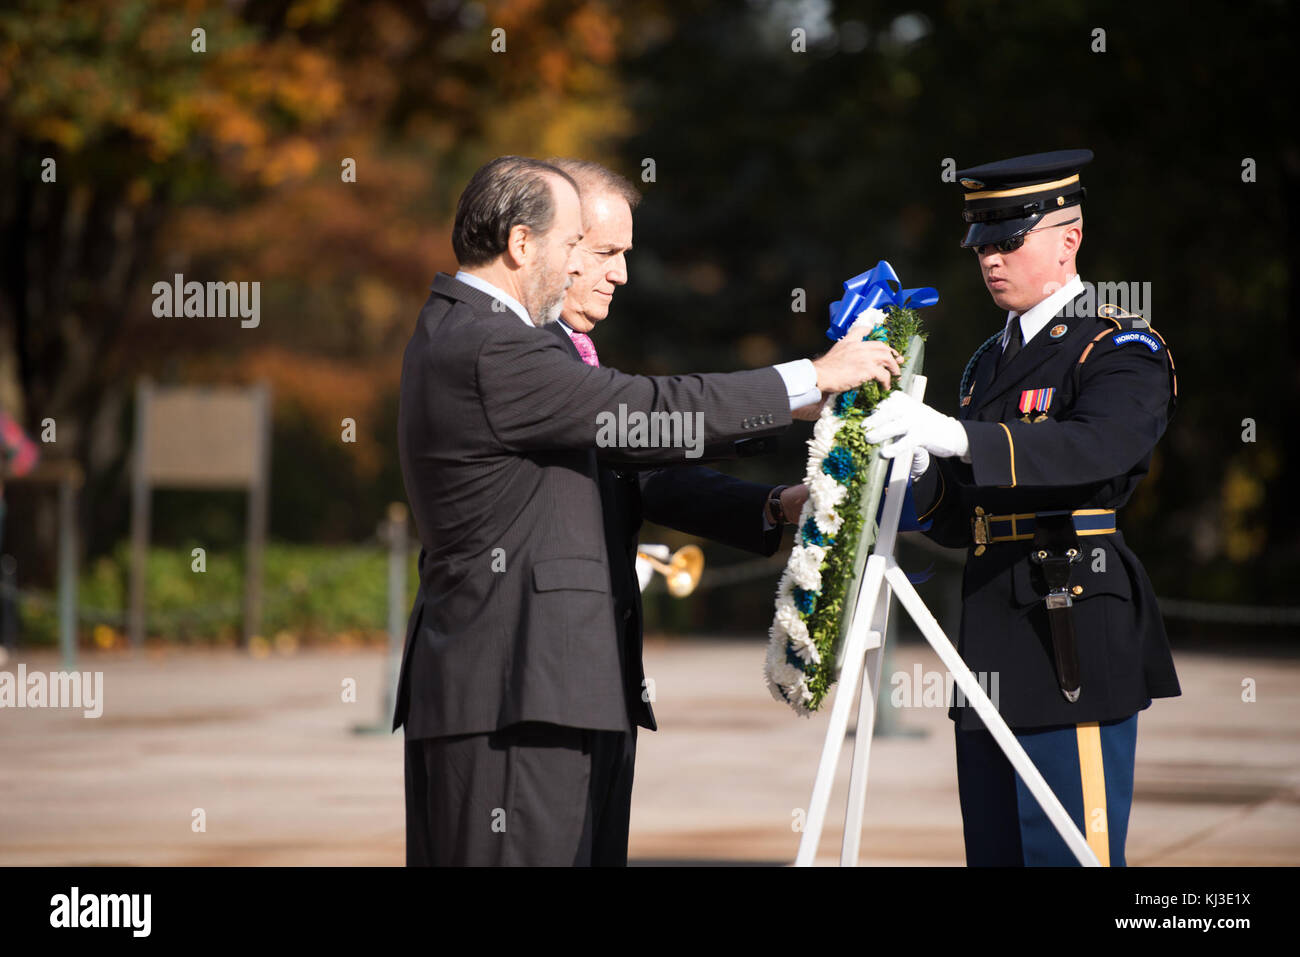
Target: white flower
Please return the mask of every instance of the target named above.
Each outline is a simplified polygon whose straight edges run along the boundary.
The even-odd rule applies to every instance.
[[[815,545],[805,545],[792,550],[787,566],[795,585],[807,591],[817,591],[821,585],[820,567],[825,557],[826,548]]]
[[[814,642],[804,626],[801,634],[791,634],[790,644],[791,648],[805,664],[810,663],[817,664],[822,660]]]
[[[784,644],[771,649],[775,653],[770,655],[766,665],[766,672],[770,679],[784,688],[792,687],[803,674],[797,670],[786,661]]]
[[[886,315],[882,310],[875,308],[865,310],[857,316],[844,337],[859,339],[869,335],[878,326],[884,323],[887,319]]]
[[[834,414],[831,410],[832,402],[827,404],[814,426],[812,440],[826,447],[828,452],[833,447],[835,434],[843,424],[843,420]]]
[[[787,562],[787,567],[783,572],[778,582],[777,597],[778,608],[783,603],[793,604],[793,581]]]
[[[791,603],[778,606],[774,620],[776,624],[793,643],[807,639],[808,635],[806,623],[802,620],[796,607]]]
[[[839,531],[843,523],[843,517],[836,508],[817,510],[813,516],[817,526],[822,533],[833,538]]]
[[[805,477],[805,481],[809,488],[809,501],[813,504],[813,515],[833,509],[843,501],[847,494],[847,487],[839,483],[831,476],[823,472],[819,474]]]
[[[805,717],[810,717],[812,712],[808,709],[807,704],[812,698],[812,692],[808,689],[804,676],[801,674],[798,680],[786,689],[789,704],[798,715]]]
[[[781,686],[771,679],[770,675],[765,674],[765,682],[774,700],[780,703],[788,703]]]
[[[823,461],[833,447],[832,443],[824,442],[815,437],[807,441],[809,452],[806,470],[808,474],[816,474],[820,472]]]

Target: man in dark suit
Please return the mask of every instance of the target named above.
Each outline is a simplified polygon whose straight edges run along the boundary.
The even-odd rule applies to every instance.
[[[593,863],[625,866],[638,726],[657,731],[651,686],[645,678],[642,660],[642,603],[636,564],[639,532],[643,519],[767,557],[778,551],[786,518],[794,522],[807,497],[806,485],[775,486],[743,481],[703,466],[681,464],[667,467],[635,470],[597,467],[619,646],[624,649],[622,664],[630,711],[627,731],[599,736],[593,763],[609,762],[612,782],[604,808],[597,808]],[[632,249],[634,211],[641,197],[631,182],[595,162],[561,158],[548,161],[574,178],[581,196],[584,233],[579,249],[584,258],[583,271],[569,287],[559,322],[548,325],[575,359],[597,367],[600,362],[590,335],[608,316],[615,290],[628,281],[627,253]],[[720,457],[748,456],[763,450],[768,438],[723,445],[717,451]],[[606,755],[598,749],[604,741],[613,746]]]
[[[422,545],[421,600],[412,615],[398,692],[395,725],[406,728],[407,858],[409,864],[591,864],[597,808],[604,806],[612,769],[592,761],[600,735],[629,730],[629,712],[602,517],[597,461],[626,466],[676,464],[701,456],[706,447],[773,432],[790,424],[792,410],[874,378],[886,381],[898,363],[881,343],[838,343],[824,356],[743,373],[638,378],[576,361],[544,326],[559,316],[568,282],[581,273],[581,207],[573,179],[546,163],[504,156],[477,171],[459,200],[452,241],[461,269],[454,277],[439,273],[404,356],[398,422],[403,478]]]
[[[1095,306],[1074,265],[1083,234],[1081,167],[1093,158],[1087,149],[1022,156],[959,172],[969,229],[962,244],[974,250],[991,297],[1007,313],[1006,326],[977,349],[962,380],[958,418],[946,416],[906,396],[891,396],[864,424],[869,442],[898,440],[894,448],[919,446],[914,501],[934,523],[927,535],[943,545],[967,548],[958,649],[972,672],[998,674],[998,709],[1103,864],[1122,866],[1133,785],[1137,714],[1155,699],[1181,693],[1150,579],[1117,528],[1116,515],[1148,472],[1153,450],[1174,412],[1176,385],[1169,348],[1148,322],[1111,305]],[[954,706],[958,779],[969,865],[1070,865],[1076,861],[970,706]]]

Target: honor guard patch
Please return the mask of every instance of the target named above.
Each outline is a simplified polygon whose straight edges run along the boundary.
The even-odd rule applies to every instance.
[[[1158,340],[1152,336],[1141,332],[1132,331],[1116,334],[1112,340],[1116,345],[1123,345],[1135,341],[1140,342],[1148,347],[1153,353],[1159,351],[1161,346]]]
[[[1058,339],[1065,335],[1068,330],[1068,326],[1064,324],[1057,324],[1050,329],[1049,334],[1052,339]]]
[[[1054,387],[1022,391],[1019,402],[1019,411],[1026,415],[1032,412],[1039,412],[1046,413],[1050,406],[1055,391]]]

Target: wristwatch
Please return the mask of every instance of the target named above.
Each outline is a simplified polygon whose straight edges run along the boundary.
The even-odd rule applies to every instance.
[[[781,501],[781,494],[790,486],[782,485],[772,489],[766,504],[767,515],[772,524],[778,526],[788,523]]]

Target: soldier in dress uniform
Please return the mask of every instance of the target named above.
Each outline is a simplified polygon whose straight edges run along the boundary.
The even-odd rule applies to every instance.
[[[944,546],[967,548],[958,650],[972,671],[998,673],[999,711],[1104,865],[1122,866],[1133,787],[1137,716],[1155,698],[1181,694],[1167,639],[1149,577],[1122,537],[1120,514],[1150,465],[1152,453],[1175,411],[1176,383],[1169,346],[1147,321],[1111,304],[1097,304],[1078,276],[1075,261],[1083,236],[1081,168],[1093,158],[1089,150],[1069,150],[1019,157],[960,171],[967,231],[961,245],[974,250],[985,285],[1007,322],[974,353],[962,377],[956,419],[900,393],[887,398],[864,424],[869,442],[887,442],[883,454],[914,444],[913,492],[920,519],[934,522],[926,535]],[[1070,865],[1076,860],[971,707],[958,700],[953,705],[959,790],[968,865]]]

